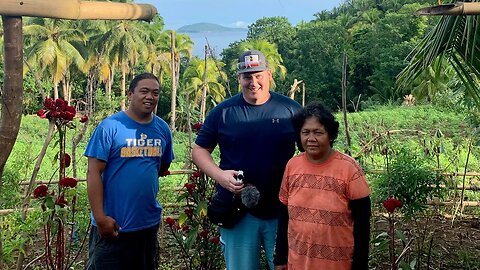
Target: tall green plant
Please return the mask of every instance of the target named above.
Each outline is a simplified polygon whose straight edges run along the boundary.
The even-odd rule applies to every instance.
[[[417,213],[423,212],[427,207],[428,200],[434,198],[443,198],[446,192],[445,185],[446,180],[435,172],[435,166],[431,164],[431,158],[422,156],[411,149],[404,147],[398,149],[389,149],[383,150],[387,160],[387,173],[378,177],[373,182],[373,189],[375,192],[374,196],[376,200],[382,200],[391,196],[395,197],[403,203],[402,212],[408,217],[412,217]]]

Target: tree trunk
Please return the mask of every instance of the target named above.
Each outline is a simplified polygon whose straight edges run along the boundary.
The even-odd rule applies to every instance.
[[[109,73],[107,83],[107,95],[108,101],[111,101],[112,95],[112,86],[114,78],[114,67],[113,63],[110,69],[109,67]]]
[[[23,107],[22,103],[23,97],[23,45],[22,18],[18,17],[2,16],[4,39],[4,83],[3,92],[1,96],[2,101],[0,104],[0,184],[0,195],[2,192],[2,178],[5,166],[9,156],[12,150],[19,131]],[[2,241],[0,237],[0,269],[3,269],[3,254]]]
[[[95,72],[91,71],[87,79],[86,94],[86,101],[87,101],[85,109],[85,114],[90,118],[92,114],[93,103],[93,99],[91,98],[94,94],[92,89],[97,89],[98,82],[95,78]],[[81,131],[72,139],[72,170],[73,170],[72,174],[73,178],[77,178],[77,165],[76,152],[78,145],[82,140],[85,135],[87,130],[88,124],[90,120],[86,120],[88,121],[83,124]]]
[[[205,55],[204,60],[205,58],[204,70],[203,79],[202,90],[201,109],[201,122],[203,123],[205,119],[206,108],[207,88],[207,60],[208,48],[206,44],[205,46]]]
[[[125,101],[126,91],[126,64],[124,63],[122,63],[121,69],[122,74],[121,89],[121,110],[124,111],[125,111],[126,107]]]
[[[188,145],[186,158],[185,163],[183,167],[183,169],[192,169],[192,161],[191,157],[192,147],[192,140],[193,142],[192,135],[192,130],[189,105],[190,102],[189,97],[189,93],[185,93],[185,101],[186,99],[185,109],[187,120],[187,124],[188,140],[189,144]]]
[[[351,140],[349,132],[347,117],[347,101],[346,103],[347,98],[346,93],[347,89],[347,61],[348,61],[346,52],[344,52],[343,62],[342,73],[342,106],[344,121],[345,131],[347,143],[348,148],[346,152],[347,154],[351,155]]]
[[[54,81],[54,100],[58,99],[59,97],[58,87],[58,83],[55,83]]]
[[[306,106],[305,105],[305,98],[306,94],[305,89],[305,82],[302,82],[302,107]]]
[[[176,77],[175,48],[175,38],[173,30],[171,33],[171,61],[172,79],[172,83],[171,104],[171,112],[170,127],[172,131],[175,131],[176,111],[176,96],[177,94]]]
[[[68,96],[68,88],[65,76],[63,76],[62,81],[61,79],[62,85],[63,99],[68,103],[69,103]]]

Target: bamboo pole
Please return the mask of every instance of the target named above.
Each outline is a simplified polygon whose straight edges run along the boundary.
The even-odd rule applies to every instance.
[[[460,205],[460,202],[446,201],[445,202],[439,201],[431,201],[427,202],[427,205],[444,206],[450,206],[454,205],[455,206]],[[465,206],[471,207],[476,206],[480,206],[480,201],[463,201],[463,207],[467,207]]]
[[[109,20],[119,20],[128,19],[151,21],[158,12],[154,6],[147,4],[136,4],[108,2],[87,1],[73,0],[24,0],[20,1],[16,0],[2,0],[0,7],[0,14],[10,16],[24,16],[41,17],[62,19],[81,20],[85,19],[90,20],[100,19]]]
[[[7,215],[15,212],[22,211],[22,208],[15,208],[11,209],[0,209],[0,216],[5,215]],[[31,211],[39,208],[28,208],[25,210]]]
[[[179,170],[174,170],[170,171],[170,175],[190,174],[191,174],[196,171],[189,169],[181,169]],[[37,184],[56,184],[58,183],[57,179],[56,181],[42,180],[38,180],[34,182]],[[20,185],[27,185],[31,182],[27,181],[23,181],[18,184]],[[78,182],[84,182],[87,180],[85,179],[77,179]]]
[[[474,177],[480,176],[480,172],[466,172],[462,173],[454,172],[441,172],[443,173],[439,173],[444,176],[457,177],[461,176]],[[378,174],[383,174],[387,173],[386,170],[380,169],[365,169],[366,174],[367,173]]]
[[[448,15],[452,16],[461,15],[480,15],[480,2],[456,2],[456,3],[440,5],[423,8],[416,11],[416,15],[425,15],[429,16],[436,15]]]

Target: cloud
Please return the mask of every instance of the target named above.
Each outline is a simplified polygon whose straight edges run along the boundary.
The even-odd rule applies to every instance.
[[[251,24],[243,21],[238,21],[236,22],[235,22],[231,24],[233,26],[231,27],[242,28],[248,28],[248,25]]]

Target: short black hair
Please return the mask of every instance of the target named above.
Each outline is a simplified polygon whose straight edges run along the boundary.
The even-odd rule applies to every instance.
[[[338,135],[339,129],[339,122],[335,120],[335,117],[332,113],[329,108],[324,105],[321,102],[315,101],[310,103],[295,113],[292,119],[293,126],[295,130],[299,140],[301,130],[307,118],[314,117],[324,126],[329,136],[330,140],[330,146],[332,146]]]
[[[129,88],[129,92],[131,92],[133,93],[136,86],[137,86],[138,82],[144,79],[154,79],[160,84],[158,79],[154,74],[150,73],[142,73],[135,76],[130,83]]]

